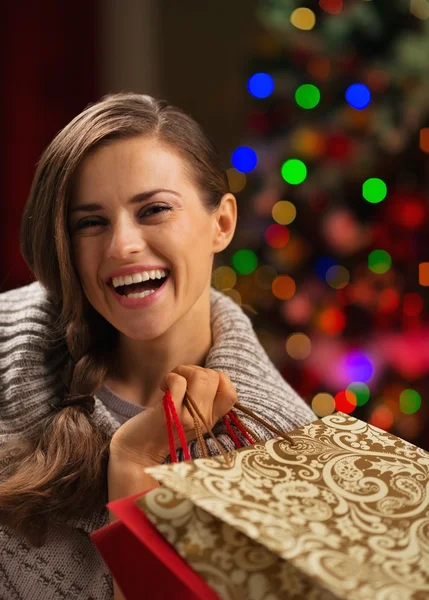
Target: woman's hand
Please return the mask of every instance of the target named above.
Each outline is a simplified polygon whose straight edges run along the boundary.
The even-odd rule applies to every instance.
[[[237,400],[237,393],[230,379],[227,374],[198,366],[192,365],[180,365],[164,377],[160,384],[160,389],[164,392],[169,389],[188,442],[196,438],[193,419],[183,402],[187,390],[204,417],[210,429],[226,414],[231,410]],[[127,463],[135,463],[141,466],[148,466],[152,464],[161,464],[170,453],[169,449],[167,429],[163,407],[161,402],[158,406],[149,408],[129,420],[118,429],[113,436],[110,445],[110,456],[120,459]],[[175,431],[176,448],[181,447]],[[205,426],[201,423],[202,432],[206,432]]]

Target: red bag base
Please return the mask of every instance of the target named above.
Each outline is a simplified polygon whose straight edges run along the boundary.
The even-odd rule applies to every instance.
[[[106,505],[120,519],[90,534],[90,537],[125,596],[127,600],[144,600],[148,598],[152,600],[219,600],[218,596],[161,535],[134,502],[142,493]]]

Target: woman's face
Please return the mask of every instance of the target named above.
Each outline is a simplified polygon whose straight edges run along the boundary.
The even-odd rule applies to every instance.
[[[131,139],[116,141],[95,151],[84,160],[78,172],[72,200],[69,209],[68,221],[72,244],[73,259],[84,291],[91,305],[124,335],[136,340],[148,340],[158,337],[183,316],[189,312],[210,284],[214,251],[224,249],[216,247],[217,226],[216,217],[205,210],[196,187],[185,175],[183,159],[172,150],[162,146],[153,138],[137,137]],[[122,306],[115,297],[107,280],[110,273],[122,268],[137,265],[160,265],[169,268],[170,274],[162,294],[150,305],[132,309]],[[100,205],[88,211],[81,210],[87,204]],[[149,192],[145,200],[133,201],[137,196]]]

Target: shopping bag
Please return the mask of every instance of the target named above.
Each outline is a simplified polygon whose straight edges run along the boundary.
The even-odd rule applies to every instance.
[[[91,539],[121,589],[127,600],[140,600],[144,597],[154,600],[172,599],[177,600],[219,600],[218,596],[208,586],[189,566],[165,540],[141,511],[136,507],[135,500],[143,495],[141,493],[107,504],[108,508],[120,519],[90,534]]]
[[[218,594],[189,565],[165,539],[135,503],[136,498],[146,496],[146,492],[108,503],[107,507],[120,519],[90,534],[91,538],[127,600],[136,600],[148,595],[152,600],[170,598],[177,600],[219,600]],[[184,432],[177,415],[168,389],[163,400],[170,443],[170,455],[173,462],[177,461],[172,425],[176,425],[186,460],[190,458]],[[233,422],[251,444],[259,439],[253,434],[253,439],[234,411],[230,411],[223,419],[238,448],[240,443],[231,426]],[[205,420],[188,395],[185,400],[185,404],[193,417],[198,441],[204,456],[208,456],[199,419]],[[255,414],[254,418],[262,422],[275,433],[287,437]],[[219,446],[221,453],[228,463],[229,459],[223,448]],[[208,431],[217,444],[218,443],[212,432]],[[243,412],[252,413],[243,407]]]
[[[429,598],[429,453],[391,434],[348,415],[339,412],[313,422],[290,433],[290,440],[277,438],[240,449],[225,456],[205,458],[147,468],[146,472],[163,484],[134,501],[165,538],[223,600],[287,600],[291,599],[332,600],[423,600]]]

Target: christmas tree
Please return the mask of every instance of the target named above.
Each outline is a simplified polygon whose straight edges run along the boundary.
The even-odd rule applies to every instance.
[[[429,297],[429,114],[429,3],[425,0],[319,1],[261,0],[258,11],[260,30],[249,65],[247,87],[252,100],[248,119],[248,135],[232,153],[229,183],[239,202],[239,220],[235,238],[214,273],[214,283],[251,314],[258,337],[287,381],[308,401],[319,417],[340,409],[428,449],[425,428],[429,421],[429,322],[427,309]]]

